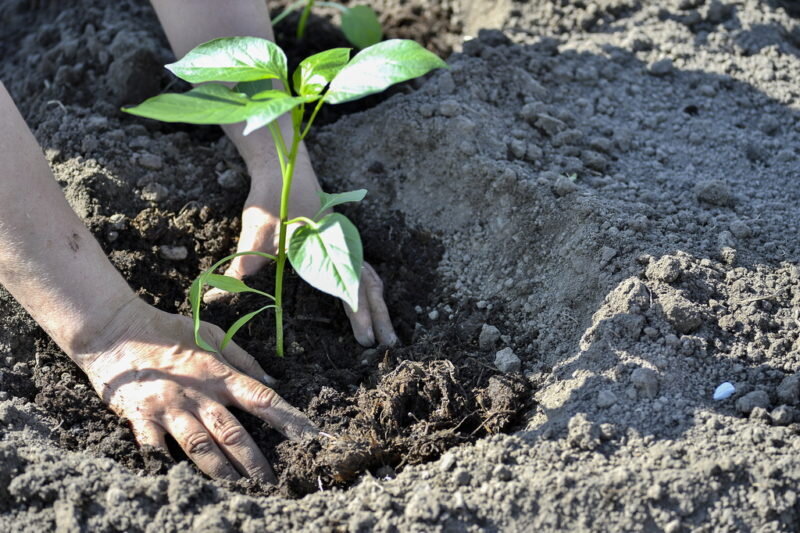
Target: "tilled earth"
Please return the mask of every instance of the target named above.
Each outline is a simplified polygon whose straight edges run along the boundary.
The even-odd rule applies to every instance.
[[[242,344],[282,381],[278,390],[335,438],[289,444],[252,418],[243,420],[273,460],[282,482],[277,489],[215,483],[188,464],[138,451],[125,423],[106,410],[77,370],[4,292],[0,300],[0,524],[3,530],[127,531],[398,530],[792,531],[800,519],[797,485],[800,475],[800,242],[800,191],[800,19],[791,2],[665,0],[436,2],[383,0],[374,3],[391,36],[414,37],[448,58],[451,68],[352,107],[330,110],[308,146],[325,188],[365,187],[371,191],[365,204],[350,211],[364,233],[367,258],[387,281],[387,298],[404,345],[363,351],[353,343],[337,304],[292,280],[290,357],[272,359],[269,317],[242,332]],[[195,274],[234,247],[247,178],[233,148],[217,129],[168,126],[121,116],[117,107],[156,93],[171,84],[160,65],[172,60],[151,10],[139,3],[86,0],[67,7],[32,9],[32,2],[9,1],[0,7],[0,74],[36,135],[67,197],[132,285],[161,309],[186,313],[185,291]],[[256,302],[244,298],[208,309],[208,319],[225,325]],[[322,48],[337,45],[337,32],[323,16],[312,23]],[[714,388],[727,380],[736,388],[730,399],[713,401]],[[185,261],[163,259],[175,246],[187,248]],[[285,41],[300,56],[308,44]],[[269,272],[252,281],[269,286]]]

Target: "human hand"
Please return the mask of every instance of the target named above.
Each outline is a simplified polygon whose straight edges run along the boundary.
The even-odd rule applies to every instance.
[[[252,438],[225,406],[233,406],[256,416],[292,440],[318,433],[310,420],[263,383],[274,382],[250,355],[232,342],[218,355],[196,348],[191,318],[159,311],[136,298],[116,314],[106,330],[112,338],[97,339],[86,352],[73,357],[85,371],[98,394],[117,414],[128,419],[139,443],[166,450],[165,434],[169,433],[202,471],[213,478],[236,480],[243,476],[274,483],[276,479],[268,462]],[[218,345],[225,334],[220,328],[203,322],[200,333],[212,344]]]
[[[270,164],[250,165],[251,189],[245,202],[242,218],[242,227],[236,252],[258,251],[277,255],[280,220],[280,190],[281,180],[277,160]],[[364,262],[360,285],[358,311],[354,313],[347,303],[343,303],[345,311],[350,321],[355,338],[362,346],[371,346],[375,343],[393,345],[397,340],[383,295],[383,282],[370,264]],[[307,155],[303,151],[299,156],[290,199],[289,218],[304,216],[311,217],[317,212],[320,203],[318,193],[321,189]],[[239,279],[257,272],[268,260],[260,256],[248,255],[234,258],[224,274]],[[204,302],[210,303],[227,297],[230,293],[217,289],[212,289],[204,294]],[[290,235],[299,225],[290,225],[288,230]]]

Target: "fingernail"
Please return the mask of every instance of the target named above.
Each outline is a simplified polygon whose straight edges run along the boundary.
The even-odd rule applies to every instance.
[[[266,374],[265,373],[261,380],[264,383],[269,386],[273,386],[277,384],[278,380]]]

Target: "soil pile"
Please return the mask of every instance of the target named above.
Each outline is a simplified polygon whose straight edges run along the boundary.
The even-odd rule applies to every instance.
[[[365,231],[365,249],[389,285],[389,303],[406,346],[391,350],[355,351],[337,307],[295,283],[292,316],[317,326],[293,339],[294,354],[281,363],[268,360],[269,324],[263,324],[243,343],[284,381],[281,392],[334,434],[362,431],[362,438],[291,446],[252,422],[256,438],[273,452],[286,495],[326,489],[297,500],[207,481],[185,462],[173,466],[141,456],[122,423],[106,412],[77,372],[5,294],[0,339],[0,522],[4,529],[179,530],[646,530],[793,530],[799,517],[800,343],[800,191],[800,23],[779,1],[508,2],[436,4],[449,32],[434,48],[454,46],[449,69],[398,91],[377,106],[337,119],[315,133],[309,148],[324,186],[336,190],[365,186],[371,193],[353,215]],[[158,66],[170,59],[150,10],[123,3],[112,10],[87,0],[82,7],[33,13],[13,2],[0,15],[0,74],[37,135],[69,199],[120,268],[144,296],[167,310],[185,311],[185,289],[194,274],[233,246],[244,191],[223,185],[246,177],[232,148],[216,130],[142,123],[116,113],[116,105],[137,99],[116,81],[147,74],[165,86]],[[187,260],[169,263],[159,259],[165,245],[186,247]],[[233,310],[211,309],[211,320],[226,323],[248,303],[242,298]],[[386,1],[375,4],[385,17],[417,4]],[[475,34],[483,23],[501,28],[460,44],[457,33]],[[734,395],[716,402],[711,395],[723,381],[733,384]],[[355,477],[355,485],[341,490],[336,484]],[[144,476],[148,466],[168,471]]]

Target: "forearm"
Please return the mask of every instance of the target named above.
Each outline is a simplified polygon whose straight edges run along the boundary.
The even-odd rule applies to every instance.
[[[4,117],[4,126],[0,131],[0,238],[0,282],[20,303],[66,353],[75,358],[97,339],[102,337],[110,316],[135,298],[135,294],[108,260],[97,242],[69,206],[52,174],[39,146],[20,115],[4,86],[0,82],[0,116]]]

